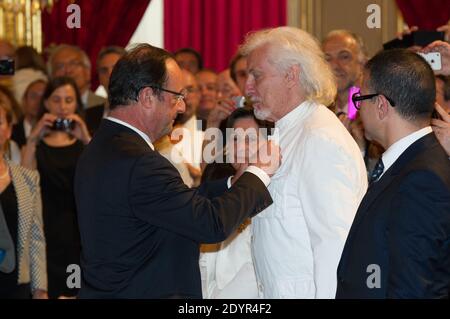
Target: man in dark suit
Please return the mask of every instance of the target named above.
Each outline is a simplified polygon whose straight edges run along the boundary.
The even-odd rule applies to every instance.
[[[369,140],[376,140],[386,149],[372,174],[369,188],[359,207],[345,245],[338,269],[337,298],[448,298],[450,283],[450,160],[432,132],[430,124],[435,98],[435,84],[433,71],[423,58],[409,50],[392,50],[379,53],[365,65],[363,84],[360,93],[354,96],[354,101],[359,104],[366,135]]]
[[[171,55],[164,50],[142,43],[120,59],[113,71],[109,88],[110,116],[103,120],[99,129],[79,160],[75,178],[75,191],[82,245],[82,284],[79,296],[83,298],[201,298],[201,284],[198,260],[200,243],[211,243],[223,241],[247,218],[254,216],[273,202],[266,188],[272,174],[279,164],[279,148],[269,142],[271,165],[256,164],[248,167],[228,190],[227,179],[203,185],[198,189],[189,189],[182,181],[174,166],[153,149],[152,142],[171,131],[174,118],[185,109],[183,93],[179,93],[183,86],[181,70]]]

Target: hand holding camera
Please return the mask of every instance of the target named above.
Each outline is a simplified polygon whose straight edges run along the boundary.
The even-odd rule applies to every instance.
[[[38,141],[51,130],[54,131],[62,131],[67,133],[82,141],[85,144],[89,143],[91,138],[86,125],[82,119],[78,115],[74,114],[69,115],[64,118],[59,118],[53,114],[49,113],[45,113],[40,120],[32,130],[28,139],[28,143],[37,144]]]

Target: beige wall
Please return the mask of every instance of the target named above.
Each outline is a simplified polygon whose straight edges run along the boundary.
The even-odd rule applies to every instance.
[[[382,48],[382,44],[394,38],[396,34],[403,26],[403,22],[394,0],[288,0],[288,25],[301,28],[313,34],[321,41],[324,36],[330,31],[336,29],[347,29],[360,35],[363,38],[370,56]],[[367,19],[371,13],[366,12],[369,4],[379,4],[381,11],[381,29],[369,29],[366,23]]]

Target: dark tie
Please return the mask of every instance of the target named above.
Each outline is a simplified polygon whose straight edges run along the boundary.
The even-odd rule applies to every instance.
[[[373,171],[372,172],[371,177],[370,175],[369,185],[378,180],[378,179],[382,174],[384,170],[384,165],[381,158],[380,158],[376,164]]]

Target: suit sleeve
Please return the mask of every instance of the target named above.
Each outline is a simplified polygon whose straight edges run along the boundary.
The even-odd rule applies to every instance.
[[[272,200],[263,182],[257,177],[250,173],[244,173],[231,189],[226,191],[220,196],[208,198],[197,189],[190,189],[184,184],[175,168],[166,160],[154,154],[144,156],[138,160],[132,172],[129,187],[129,197],[130,205],[135,216],[153,225],[181,235],[201,243],[212,243],[222,241],[228,237],[245,219],[258,213],[271,204]],[[224,179],[222,183],[223,191],[227,187]]]
[[[389,271],[387,293],[387,298],[448,298],[450,279],[450,190],[437,175],[430,172],[417,171],[407,175],[393,200],[392,213],[388,226]]]

